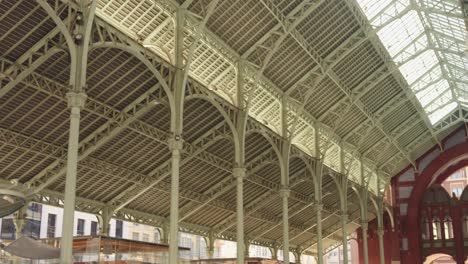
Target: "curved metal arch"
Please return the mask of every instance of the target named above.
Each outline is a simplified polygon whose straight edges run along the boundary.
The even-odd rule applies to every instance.
[[[235,154],[235,159],[237,159],[239,152],[240,154],[240,146],[238,141],[237,141],[233,139],[238,138],[238,134],[236,128],[234,124],[227,113],[226,112],[221,105],[212,98],[206,95],[202,94],[192,94],[190,95],[185,97],[184,99],[184,103],[190,100],[194,100],[198,99],[200,100],[204,100],[212,104],[219,112],[224,118],[230,129],[232,134],[232,138],[230,138],[233,144],[234,144]],[[237,160],[235,161],[238,162]]]
[[[395,228],[394,216],[392,211],[390,207],[386,206],[385,205],[385,209],[389,217],[390,222],[392,230],[393,229]]]
[[[367,197],[369,198],[374,207],[376,214],[378,218],[382,217],[382,216],[379,212],[379,207],[377,203],[377,201],[375,201],[375,199],[371,196]]]
[[[361,206],[362,208],[363,204],[363,201],[361,195],[359,191],[356,187],[357,186],[352,186],[351,188],[354,192],[355,193],[357,198],[358,198],[359,203]]]
[[[173,127],[172,123],[174,123],[175,101],[171,90],[166,81],[152,63],[137,50],[133,46],[126,45],[119,43],[111,42],[105,41],[107,42],[97,42],[92,44],[89,50],[90,53],[93,49],[104,48],[113,48],[122,50],[132,55],[138,59],[152,72],[154,76],[161,84],[168,98],[170,111],[171,115],[171,130]]]
[[[265,138],[270,145],[274,151],[278,159],[279,169],[280,167],[280,172],[285,170],[284,165],[281,161],[283,158],[283,157],[279,148],[278,147],[264,129],[259,129],[255,128],[257,129],[250,129],[246,131],[245,136],[245,140],[249,134],[257,133],[258,134]]]
[[[55,12],[49,4],[44,0],[37,0],[38,4],[43,8],[59,29],[62,34],[65,38],[69,51],[71,62],[70,68],[70,72],[72,73],[77,71],[78,51],[75,44],[74,40],[70,32],[67,28],[65,24]],[[91,40],[91,35],[97,2],[97,0],[91,2],[89,18],[92,18],[87,21],[86,22],[84,34],[82,41],[86,45],[83,45],[83,54],[88,54],[89,50],[89,45],[86,44]],[[84,58],[84,63],[81,64],[81,72],[83,73],[80,79],[80,87],[85,87],[86,78],[87,58]],[[76,77],[74,74],[70,74],[70,78],[69,82],[72,86],[76,81]]]
[[[310,164],[307,162],[306,157],[305,157],[302,155],[291,155],[289,158],[289,162],[293,160],[294,159],[298,159],[302,161],[306,167],[306,168],[309,172],[311,176],[313,184],[314,190],[315,188],[315,187],[318,183],[312,168]]]
[[[325,173],[322,175],[330,177],[335,184],[337,188],[339,196],[340,201],[341,209],[344,209],[345,203],[346,203],[345,198],[345,194],[342,192],[344,192],[343,187],[340,183],[338,179],[334,174],[335,173]],[[343,174],[342,177],[344,177]],[[336,175],[338,175],[337,173]]]
[[[64,37],[66,41],[69,51],[71,60],[70,71],[76,71],[76,65],[77,53],[73,39],[69,31],[66,27],[62,20],[57,15],[50,5],[44,0],[38,0],[37,3],[45,10],[48,15],[54,22]],[[70,83],[71,85],[73,80],[70,77]]]
[[[63,52],[70,55],[69,51],[65,49],[57,47],[53,47],[49,49],[48,50],[48,51],[40,57],[35,60],[32,64],[30,64],[28,68],[22,71],[12,80],[0,89],[0,98],[4,96],[12,89],[38,68],[44,64],[44,63],[55,55],[60,53]]]

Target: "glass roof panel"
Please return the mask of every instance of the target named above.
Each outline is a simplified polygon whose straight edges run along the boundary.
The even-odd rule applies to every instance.
[[[436,32],[431,32],[431,37],[432,35],[435,39],[438,35],[438,43],[440,48],[443,49],[453,50],[455,52],[460,52],[460,53],[464,52],[464,44],[455,38],[452,37],[439,34]]]
[[[442,73],[441,67],[439,65],[435,65],[433,68],[428,71],[416,81],[412,84],[411,88],[412,88],[413,92],[418,92],[431,88],[431,85],[443,78]]]
[[[424,0],[420,2],[425,6],[429,8],[434,8],[445,12],[456,13],[461,14],[461,11],[457,2],[457,0]]]
[[[457,0],[387,0],[383,1],[369,0],[356,0],[362,9],[382,42],[419,101],[432,123],[436,123],[446,116],[458,106],[467,102],[468,86],[468,58],[465,54],[465,38],[468,39],[462,13],[461,6]]]
[[[419,36],[424,32],[424,27],[415,11],[411,11],[399,19],[397,19],[388,25],[383,28],[377,33],[380,38],[392,57],[395,55],[412,42]]]
[[[432,113],[429,114],[429,120],[434,124],[441,120],[441,119],[445,117],[450,113],[457,108],[457,104],[456,102],[452,102],[448,104]]]
[[[468,76],[467,71],[463,71],[463,69],[456,67],[452,67],[451,71],[453,76],[457,79],[461,81],[467,82],[468,84]]]
[[[451,102],[453,102],[453,98],[451,90],[447,88],[446,90],[442,92],[437,94],[438,96],[434,98],[426,104],[424,108],[428,113],[432,113],[438,109],[446,105]]]
[[[438,63],[436,55],[433,50],[427,50],[420,55],[406,63],[399,68],[401,72],[410,85],[414,83],[420,77],[434,67]]]
[[[460,19],[453,17],[449,17],[445,15],[430,13],[428,17],[432,25],[434,31],[441,32],[441,33],[450,35],[451,36],[460,40],[464,40],[464,24],[462,19],[460,17]]]
[[[424,32],[422,34],[407,46],[394,56],[394,61],[398,64],[403,64],[407,61],[411,59],[411,57],[416,55],[419,52],[426,49],[429,46],[427,37]]]
[[[448,83],[445,79],[441,79],[436,83],[435,83],[428,88],[416,94],[416,96],[421,103],[422,106],[425,107],[432,101],[436,99],[439,96],[450,88]]]
[[[368,18],[373,18],[377,15],[387,6],[393,2],[393,0],[384,0],[380,1],[370,0],[360,0],[359,3],[364,12]]]
[[[468,69],[468,59],[467,57],[463,57],[459,55],[450,53],[445,54],[446,57],[448,62],[450,62],[450,64],[461,68],[465,68]]]

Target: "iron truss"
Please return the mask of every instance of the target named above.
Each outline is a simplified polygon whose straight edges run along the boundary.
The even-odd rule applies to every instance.
[[[171,90],[181,71],[186,72],[185,81],[182,137],[179,230],[224,239],[236,240],[236,179],[232,174],[238,160],[234,154],[243,149],[245,161],[244,212],[246,242],[277,248],[283,236],[281,201],[288,185],[289,237],[291,250],[316,254],[316,208],[323,209],[321,236],[327,249],[345,236],[340,232],[343,219],[351,232],[366,220],[380,213],[371,203],[369,216],[362,214],[363,192],[370,192],[370,199],[377,199],[383,186],[378,185],[407,165],[468,118],[466,108],[460,108],[433,126],[403,77],[356,2],[352,0],[255,1],[251,0],[222,1],[127,0],[123,1],[99,0],[91,33],[85,89],[87,96],[81,115],[82,120],[78,147],[77,210],[100,215],[109,209],[115,218],[168,228],[171,165],[170,144],[174,98]],[[13,182],[39,202],[62,207],[67,160],[68,118],[66,94],[69,90],[70,54],[66,38],[51,16],[52,11],[65,26],[75,24],[77,15],[73,1],[38,1],[50,6],[49,12],[35,1],[0,1],[0,179],[6,183]],[[240,139],[235,132],[245,113],[245,134]],[[455,83],[461,80],[448,72],[444,78]],[[181,22],[176,13],[184,9],[185,16]],[[183,42],[176,45],[176,36],[182,36]],[[324,163],[325,175],[317,176]],[[403,62],[417,55],[411,53]]]

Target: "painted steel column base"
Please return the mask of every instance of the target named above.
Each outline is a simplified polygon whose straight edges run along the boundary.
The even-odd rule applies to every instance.
[[[102,210],[102,214],[98,216],[99,228],[99,234],[102,235],[109,236],[110,232],[110,222],[112,214],[112,210],[109,208],[105,208]]]
[[[348,246],[347,231],[346,229],[348,221],[348,215],[346,212],[342,212],[341,216],[342,234],[342,239],[343,257],[343,263],[348,263]]]
[[[271,248],[270,249],[270,250],[272,254],[272,260],[278,260],[278,247],[273,247]]]
[[[22,236],[25,225],[27,214],[28,203],[26,203],[22,208],[15,213],[13,219],[13,223],[15,227],[15,239],[19,239]]]
[[[236,176],[237,181],[237,185],[236,189],[237,193],[236,209],[237,217],[237,229],[236,233],[237,247],[237,264],[244,264],[245,255],[244,234],[244,222],[243,187],[243,180],[246,174],[245,168],[237,167],[233,169],[233,174],[235,178]]]
[[[61,263],[73,263],[73,241],[74,219],[76,192],[77,164],[78,165],[79,138],[80,116],[80,111],[84,106],[87,97],[85,93],[67,92],[68,106],[71,110],[70,119],[70,124],[68,148],[67,159],[67,167],[65,189],[62,231],[61,246]]]
[[[168,142],[169,147],[172,153],[171,162],[172,162],[171,187],[170,217],[169,228],[169,264],[177,264],[179,260],[178,247],[178,233],[179,211],[179,171],[180,167],[181,151],[183,147],[183,142],[180,136],[174,136],[174,138],[169,139]]]
[[[381,264],[385,264],[384,246],[384,229],[381,227],[379,227],[377,232],[379,243],[380,262]]]
[[[323,204],[319,203],[318,203],[314,205],[314,209],[316,213],[316,217],[317,237],[317,264],[323,264],[323,250],[322,231],[322,216]]]
[[[367,236],[368,226],[368,222],[361,222],[362,233],[363,245],[363,246],[364,264],[368,264],[369,263],[368,256],[368,243]]]
[[[285,264],[289,264],[289,216],[288,212],[289,208],[288,199],[290,195],[290,189],[283,187],[280,191],[280,196],[282,199],[282,220],[283,226],[282,224],[283,230],[283,263]]]

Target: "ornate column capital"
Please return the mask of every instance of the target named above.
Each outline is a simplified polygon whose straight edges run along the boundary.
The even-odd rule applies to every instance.
[[[175,136],[173,137],[168,139],[168,146],[171,151],[178,150],[180,150],[179,151],[183,149],[183,139],[179,136]]]
[[[367,230],[368,228],[368,222],[362,221],[361,222],[361,226],[362,228]]]
[[[280,197],[284,198],[288,198],[290,195],[290,189],[286,187],[282,187],[279,192],[280,193]]]
[[[320,212],[323,211],[323,203],[315,203],[313,206],[313,207],[316,212]]]
[[[341,211],[341,218],[346,220],[347,221],[349,217],[348,213],[345,211]]]
[[[380,227],[379,229],[378,227],[377,234],[379,236],[383,236],[385,232],[384,229]]]
[[[245,178],[246,174],[246,169],[242,167],[234,167],[233,169],[233,173],[234,177],[235,177],[242,180],[243,179]]]
[[[84,108],[85,102],[87,98],[87,95],[84,93],[68,92],[66,95],[68,104],[68,108]]]

